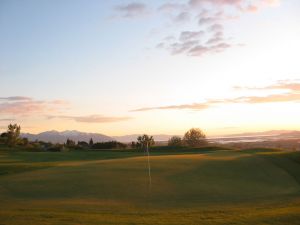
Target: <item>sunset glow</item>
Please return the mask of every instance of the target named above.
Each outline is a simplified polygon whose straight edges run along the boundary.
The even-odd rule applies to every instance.
[[[208,1],[204,0],[164,1],[81,1],[0,1],[0,131],[4,131],[9,123],[21,124],[23,132],[37,133],[47,130],[76,130],[101,133],[109,135],[119,135],[143,133],[158,134],[182,134],[191,127],[200,127],[210,136],[227,134],[281,129],[296,130],[300,128],[300,69],[299,65],[300,53],[300,2],[296,0],[245,0],[230,1],[224,0]]]

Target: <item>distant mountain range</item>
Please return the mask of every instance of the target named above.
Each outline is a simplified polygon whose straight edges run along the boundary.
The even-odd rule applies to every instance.
[[[69,139],[70,139],[76,142],[80,141],[84,141],[88,142],[92,138],[94,142],[99,142],[114,141],[112,140],[126,143],[127,142],[136,141],[138,136],[142,135],[141,134],[137,134],[121,136],[112,136],[112,137],[97,133],[87,133],[74,130],[68,130],[61,132],[57,132],[59,131],[51,130],[53,131],[48,131],[37,134],[35,134],[25,133],[21,134],[21,137],[27,138],[31,141],[35,141],[36,140],[55,143],[64,143]],[[163,134],[159,135],[153,135],[155,141],[167,141],[172,135],[166,135]]]
[[[23,133],[20,137],[25,137],[32,141],[36,140],[55,143],[65,143],[68,138],[76,142],[80,141],[84,141],[88,142],[92,138],[94,142],[100,142],[113,141],[113,140],[121,142],[126,143],[133,141],[136,141],[137,137],[142,134],[136,134],[120,136],[113,136],[111,137],[103,134],[95,133],[87,133],[74,130],[70,130],[59,132],[54,130],[52,131],[48,131],[37,134]],[[300,138],[300,131],[284,130],[273,130],[271,131],[259,132],[245,133],[228,135],[221,137],[209,137],[210,140],[215,141],[226,139],[234,139],[238,140],[242,138],[245,139],[252,139],[255,137],[270,137],[278,139],[291,138]],[[158,135],[153,135],[155,142],[165,142],[169,140],[173,135],[160,134]]]
[[[55,143],[64,143],[69,139],[70,139],[76,142],[80,141],[84,141],[88,142],[92,138],[94,142],[103,142],[115,140],[113,138],[102,134],[94,133],[90,133],[80,132],[75,130],[69,131],[69,130],[61,132],[59,132],[54,130],[52,131],[48,131],[37,134],[24,133],[20,135],[27,138],[31,141],[35,141],[36,140]]]

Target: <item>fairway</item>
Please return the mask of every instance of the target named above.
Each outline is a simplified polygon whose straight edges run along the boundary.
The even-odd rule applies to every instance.
[[[38,224],[45,225],[60,224],[64,225],[77,224],[247,224],[299,224],[300,218],[300,154],[295,152],[285,152],[266,150],[259,150],[239,151],[229,150],[194,152],[185,153],[183,149],[181,152],[161,152],[157,151],[151,155],[152,187],[148,187],[147,160],[143,153],[126,152],[83,152],[50,153],[14,152],[0,151],[0,225],[25,224],[29,225]]]

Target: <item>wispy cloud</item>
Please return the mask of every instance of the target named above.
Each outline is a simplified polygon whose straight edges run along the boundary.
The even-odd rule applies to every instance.
[[[132,2],[132,3],[115,6],[115,11],[117,11],[120,15],[118,16],[125,18],[133,18],[143,16],[148,14],[148,9],[146,5],[142,3],[134,2]]]
[[[223,36],[223,32],[219,31],[220,32],[216,32],[206,41],[206,45],[212,45],[220,43],[222,43],[224,40]]]
[[[280,0],[258,0],[254,1],[242,0],[191,0],[187,3],[191,6],[194,7],[205,7],[206,5],[222,7],[223,6],[230,6],[235,8],[238,10],[244,10],[250,7],[255,7],[257,10],[264,7],[273,6],[278,5],[280,2]]]
[[[191,17],[190,13],[186,11],[182,12],[181,12],[174,17],[173,20],[174,22],[178,23],[182,23],[190,21]]]
[[[0,115],[18,115],[27,116],[35,114],[39,114],[51,111],[52,112],[54,112],[67,107],[69,103],[63,100],[55,100],[51,101],[37,100],[34,99],[29,97],[19,96],[13,96],[11,97],[0,97]]]
[[[148,107],[142,108],[131,110],[131,112],[138,112],[154,110],[162,110],[179,109],[184,109],[201,110],[206,109],[210,107],[210,104],[208,103],[192,103],[194,104],[190,104],[174,105],[164,106],[152,107]]]
[[[131,117],[117,117],[98,115],[80,116],[71,116],[61,115],[58,115],[54,116],[49,116],[46,118],[51,119],[56,119],[54,118],[61,119],[74,120],[74,121],[82,123],[106,123],[119,122],[126,121],[132,119]]]
[[[248,87],[236,86],[233,88],[240,90],[238,89],[253,90],[281,90],[296,91],[300,91],[300,80],[281,80],[274,84],[268,86],[260,87]]]
[[[228,21],[234,21],[240,18],[242,14],[256,12],[264,8],[274,6],[279,4],[280,0],[211,0],[188,0],[182,1],[176,0],[174,1],[166,2],[158,7],[155,12],[151,11],[152,16],[164,15],[175,26],[188,24],[188,27],[194,27],[194,30],[188,30],[183,28],[182,31],[177,34],[175,39],[166,39],[164,38],[156,44],[156,48],[166,50],[172,55],[183,54],[189,56],[201,56],[212,53],[219,53],[231,48],[238,46],[243,46],[239,43],[234,43],[234,38],[229,38],[226,34],[226,29],[224,29],[224,23]],[[138,2],[132,2],[130,3],[116,6],[115,9],[119,15],[118,17],[127,18],[138,18],[149,14],[149,8],[146,4]],[[191,34],[192,39],[183,37],[183,34]]]
[[[210,53],[218,53],[223,51],[231,47],[231,45],[226,43],[220,43],[216,44],[208,46],[201,45],[197,45],[190,49],[189,48],[188,55],[193,56],[202,56],[203,54]]]
[[[166,15],[168,20],[176,26],[180,23],[188,23],[189,27],[194,27],[194,30],[190,30],[184,29],[178,34],[176,39],[169,40],[163,39],[156,44],[156,47],[169,51],[171,55],[182,54],[189,56],[201,56],[212,53],[219,53],[236,46],[241,46],[241,43],[234,43],[234,38],[228,38],[226,34],[226,29],[224,29],[224,23],[229,20],[233,22],[241,17],[244,13],[252,13],[260,10],[266,7],[269,7],[280,4],[280,0],[255,0],[251,1],[247,0],[189,0],[181,1],[177,1],[167,2],[159,6],[157,9],[158,14]],[[141,4],[139,7],[131,7],[138,3],[132,3],[119,8],[119,10],[125,10],[124,17],[133,17],[131,13],[132,8],[139,13],[136,14],[141,14],[140,10],[145,12],[146,6]],[[190,38],[183,38],[182,34],[189,34],[196,34],[191,41]]]
[[[5,122],[14,121],[16,120],[11,118],[7,118],[1,119],[0,117],[0,122]]]
[[[299,102],[300,100],[300,93],[287,93],[283,94],[277,94],[265,96],[255,96],[245,97],[238,99],[237,98],[237,102],[248,103],[264,103],[283,102]]]
[[[205,32],[203,31],[182,31],[179,38],[180,41],[185,42],[195,40],[201,39],[200,38],[205,35]]]
[[[0,103],[0,116],[32,116],[41,116],[47,115],[50,113],[56,114],[61,114],[64,110],[69,108],[70,103],[64,100],[36,100],[32,98],[26,97],[17,97],[0,97],[1,102]],[[77,122],[86,123],[106,123],[119,122],[129,120],[133,118],[129,117],[119,117],[98,115],[80,116],[58,115],[47,116],[48,119],[62,119],[73,120]],[[3,121],[7,122],[15,119],[4,118],[0,120],[0,122]]]
[[[158,11],[169,13],[178,12],[183,10],[187,10],[188,8],[186,4],[178,3],[174,3],[174,2],[172,3],[166,3],[162,5],[158,8]]]
[[[251,90],[280,89],[288,90],[288,92],[278,94],[274,94],[263,96],[243,96],[235,98],[219,99],[211,99],[204,102],[198,103],[189,104],[173,105],[163,106],[149,107],[145,107],[132,110],[130,112],[139,112],[155,110],[193,110],[198,111],[205,110],[211,107],[228,104],[253,104],[270,103],[287,102],[291,102],[300,103],[300,83],[293,82],[287,81],[279,81],[278,83],[267,86],[262,88],[252,87],[235,87],[235,89],[251,89]]]
[[[9,97],[0,97],[0,100],[3,101],[31,101],[32,99],[33,98],[22,96],[13,96]]]

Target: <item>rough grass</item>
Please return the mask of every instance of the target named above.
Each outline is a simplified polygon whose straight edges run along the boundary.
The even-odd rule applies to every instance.
[[[0,224],[38,224],[45,225],[60,224],[64,225],[77,224],[249,224],[299,224],[300,218],[300,154],[283,152],[269,149],[261,150],[256,149],[244,151],[214,151],[210,149],[201,153],[194,150],[187,153],[177,150],[171,153],[157,150],[151,155],[152,177],[152,186],[149,190],[146,158],[140,153],[118,151],[114,152],[74,152],[60,153],[0,152]]]

